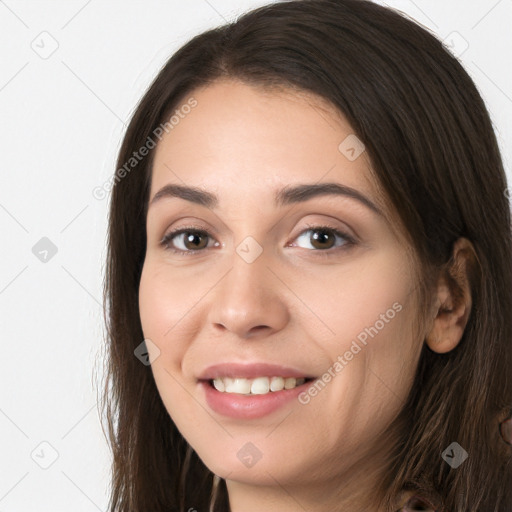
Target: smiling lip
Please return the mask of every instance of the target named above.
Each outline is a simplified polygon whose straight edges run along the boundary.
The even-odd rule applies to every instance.
[[[198,379],[198,383],[201,388],[207,403],[211,410],[221,415],[237,419],[256,419],[270,414],[294,399],[309,386],[312,377],[307,373],[296,369],[279,365],[262,363],[249,364],[231,363],[215,364],[207,368],[201,373]],[[219,392],[210,384],[213,379],[222,377],[243,378],[251,379],[264,376],[271,377],[275,376],[282,377],[306,378],[305,383],[292,389],[285,389],[261,395],[244,395],[235,393]]]

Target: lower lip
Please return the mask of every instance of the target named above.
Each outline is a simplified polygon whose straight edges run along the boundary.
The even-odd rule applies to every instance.
[[[200,381],[200,384],[204,390],[208,406],[215,412],[224,416],[241,419],[254,419],[263,417],[270,414],[290,402],[297,398],[300,393],[312,383],[308,381],[292,389],[273,392],[261,395],[245,395],[233,393],[221,392],[217,391],[208,381]]]

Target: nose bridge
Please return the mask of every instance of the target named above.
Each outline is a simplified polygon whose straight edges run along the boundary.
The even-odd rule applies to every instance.
[[[280,289],[279,282],[268,268],[268,259],[261,249],[257,247],[255,241],[245,239],[236,247],[233,255],[231,268],[215,288],[212,298],[210,316],[209,320],[217,329],[221,328],[231,331],[241,338],[247,338],[262,330],[272,331],[281,329],[288,320],[288,312]]]

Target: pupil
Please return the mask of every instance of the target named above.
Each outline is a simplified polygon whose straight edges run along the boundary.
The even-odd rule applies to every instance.
[[[317,230],[316,230],[313,235],[313,239],[318,242],[319,240],[321,244],[326,242],[328,240],[329,234],[327,231]]]
[[[187,241],[196,245],[199,245],[195,243],[198,241],[195,239],[199,239],[201,236],[202,235],[190,233],[187,237]],[[199,244],[200,246],[200,241]]]

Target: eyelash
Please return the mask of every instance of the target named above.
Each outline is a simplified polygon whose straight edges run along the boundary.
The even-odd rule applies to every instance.
[[[302,230],[297,236],[298,237],[309,231],[323,231],[340,237],[346,240],[342,246],[321,250],[323,249],[314,249],[311,251],[318,253],[320,257],[330,257],[336,255],[340,251],[344,251],[349,249],[356,245],[354,238],[347,234],[329,226],[325,225],[311,225],[307,224],[307,229]],[[205,230],[195,226],[186,226],[167,233],[160,242],[160,244],[165,250],[170,251],[176,254],[190,256],[205,250],[206,249],[184,251],[180,249],[176,249],[170,246],[169,243],[174,237],[184,233],[190,233],[210,236],[210,234]]]

